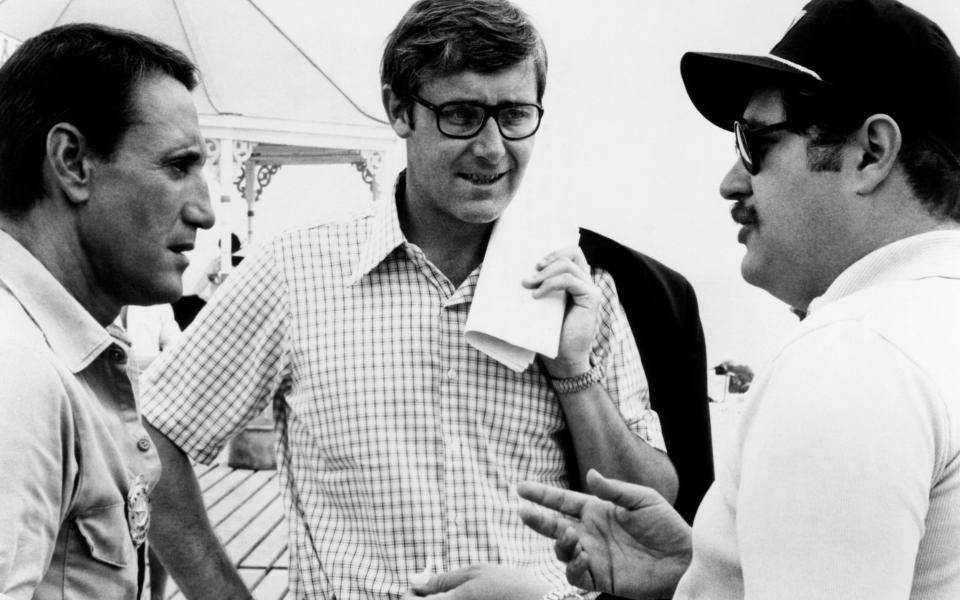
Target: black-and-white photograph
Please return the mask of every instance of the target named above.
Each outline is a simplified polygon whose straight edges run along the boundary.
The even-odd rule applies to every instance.
[[[947,0],[0,0],[0,600],[640,600],[790,599],[952,600],[960,598],[960,45],[960,3]]]

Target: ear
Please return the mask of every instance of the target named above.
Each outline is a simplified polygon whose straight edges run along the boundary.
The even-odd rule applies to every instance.
[[[47,135],[46,148],[47,183],[51,190],[60,189],[71,203],[85,203],[90,197],[90,153],[85,137],[76,127],[68,123],[58,123],[51,128]]]
[[[855,191],[859,195],[866,195],[871,193],[887,179],[896,164],[902,144],[902,135],[898,125],[893,118],[885,114],[876,114],[867,118],[855,135],[859,157],[856,173]]]
[[[389,85],[384,85],[382,89],[382,101],[389,120],[392,127],[399,137],[404,139],[410,136],[413,129],[407,104],[401,101]]]

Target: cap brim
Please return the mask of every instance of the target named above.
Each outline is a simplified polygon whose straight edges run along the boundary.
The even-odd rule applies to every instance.
[[[744,110],[753,92],[760,83],[783,78],[798,78],[812,82],[819,81],[808,72],[768,56],[686,52],[681,59],[681,74],[689,97],[700,113],[712,123],[731,132],[735,121],[742,118]]]

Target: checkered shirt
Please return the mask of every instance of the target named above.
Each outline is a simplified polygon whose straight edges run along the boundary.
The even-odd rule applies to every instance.
[[[423,570],[429,557],[444,571],[479,562],[504,563],[525,567],[562,587],[565,580],[563,567],[554,556],[551,542],[521,524],[516,484],[526,479],[569,488],[565,453],[566,425],[561,407],[538,362],[518,375],[465,343],[463,331],[479,268],[456,289],[401,233],[395,203],[386,202],[376,211],[347,222],[319,225],[285,233],[252,255],[234,272],[175,349],[162,355],[146,372],[143,415],[195,459],[206,464],[218,455],[224,443],[271,403],[276,421],[280,470],[291,541],[291,589],[297,598],[323,599],[398,598],[409,586],[409,576]],[[597,271],[592,275],[603,291],[601,326],[592,359],[604,369],[603,384],[632,430],[657,448],[664,448],[657,415],[649,409],[646,381],[636,347],[609,273]]]

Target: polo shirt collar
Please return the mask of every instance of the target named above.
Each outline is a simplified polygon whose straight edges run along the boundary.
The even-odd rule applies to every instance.
[[[83,370],[113,342],[111,336],[33,255],[8,233],[0,230],[0,285],[6,288],[21,305],[40,331],[51,349],[74,374]]]
[[[854,263],[845,270],[833,281],[824,294],[811,302],[808,315],[823,306],[866,288],[887,282],[913,280],[935,277],[960,279],[960,229],[931,231],[901,239],[875,250]]]
[[[407,242],[400,226],[397,206],[403,199],[405,191],[405,171],[400,173],[396,185],[394,200],[381,202],[376,208],[368,227],[368,234],[360,247],[359,260],[353,269],[350,284],[355,284],[387,258],[395,250]]]

